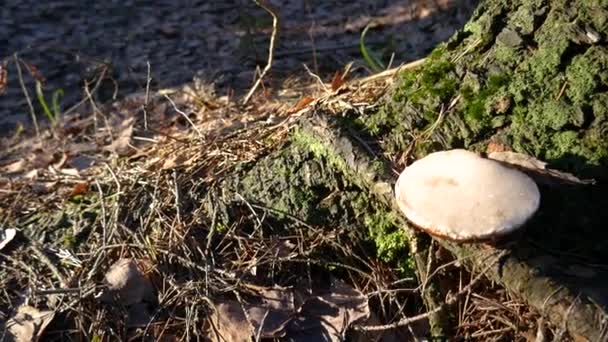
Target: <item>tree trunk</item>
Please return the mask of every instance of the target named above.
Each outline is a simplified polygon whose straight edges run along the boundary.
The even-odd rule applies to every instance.
[[[392,189],[395,179],[387,166],[392,162],[402,169],[401,156],[417,158],[435,150],[460,147],[482,152],[498,149],[508,149],[527,154],[548,162],[550,167],[573,173],[580,178],[595,178],[595,185],[555,182],[541,183],[541,209],[522,234],[508,243],[495,246],[476,244],[457,244],[442,240],[437,241],[471,269],[480,270],[489,256],[500,250],[508,252],[502,261],[488,271],[488,277],[531,305],[556,324],[565,328],[574,336],[594,340],[605,338],[608,301],[608,250],[603,246],[608,239],[608,185],[608,48],[608,5],[599,1],[538,0],[534,1],[487,0],[481,3],[469,23],[448,42],[435,50],[420,69],[401,72],[397,83],[376,111],[357,116],[347,114],[338,119],[321,114],[302,118],[285,146],[238,174],[225,180],[222,186],[222,203],[234,202],[236,193],[254,202],[311,223],[347,227],[357,233],[364,232],[375,242],[378,256],[392,260],[401,259],[404,270],[409,267],[407,239],[413,235],[394,203]]]

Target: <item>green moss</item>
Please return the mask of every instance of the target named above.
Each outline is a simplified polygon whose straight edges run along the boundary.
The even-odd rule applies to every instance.
[[[322,158],[326,159],[330,166],[334,167],[339,170],[343,171],[347,170],[347,165],[345,161],[340,157],[330,151],[323,143],[316,139],[312,136],[300,130],[296,129],[292,136],[292,140],[295,145],[300,148],[309,151],[317,158]]]
[[[497,94],[508,84],[509,80],[508,76],[504,75],[491,75],[488,79],[485,85],[480,88],[477,92],[471,87],[464,85],[461,89],[461,95],[464,101],[464,117],[465,121],[471,130],[475,133],[479,133],[489,129],[495,124],[492,117],[497,99]]]
[[[363,193],[359,193],[353,202],[353,209],[362,217],[369,236],[376,246],[377,254],[380,259],[386,262],[398,265],[399,271],[405,274],[414,274],[415,268],[413,259],[409,253],[409,245],[407,237],[404,231],[400,226],[398,218],[395,213],[384,208],[380,208]]]
[[[583,55],[575,56],[566,70],[566,78],[568,82],[568,86],[565,93],[575,104],[584,104],[595,91],[599,84],[603,83],[605,84],[608,78],[608,51],[603,47],[594,47],[589,48]]]
[[[414,136],[428,128],[436,122],[442,107],[448,104],[458,91],[460,80],[456,73],[455,67],[445,45],[441,45],[432,52],[420,69],[407,70],[399,74],[398,83],[389,100],[375,112],[355,119],[358,127],[373,136],[382,136],[387,148],[389,152],[403,151],[411,142]]]
[[[405,232],[401,229],[397,218],[393,212],[385,208],[376,199],[370,198],[368,191],[360,191],[354,194],[354,198],[347,203],[340,203],[342,207],[347,206],[354,212],[354,216],[360,218],[367,229],[369,239],[374,243],[378,257],[384,261],[398,266],[399,270],[407,274],[413,274],[413,262],[408,252],[409,248],[408,242]],[[329,149],[326,145],[309,134],[301,130],[295,130],[291,139],[298,148],[311,152],[316,159],[326,162],[328,166],[341,173],[348,183],[356,184],[361,182],[354,181],[357,177],[349,167],[344,159]],[[383,162],[377,161],[372,163],[372,168],[384,169]],[[366,185],[360,184],[360,188],[367,189]]]
[[[367,130],[382,143],[383,152],[393,156],[403,152],[416,140],[414,155],[419,157],[435,150],[460,147],[478,148],[494,135],[503,135],[513,149],[556,163],[567,159],[566,170],[571,171],[608,162],[608,94],[608,48],[601,43],[590,44],[586,33],[596,31],[602,38],[608,31],[608,10],[598,1],[585,2],[575,8],[565,10],[567,0],[557,0],[549,5],[545,0],[523,0],[513,3],[499,1],[482,5],[461,33],[451,40],[450,45],[442,45],[434,51],[421,68],[401,73],[396,86],[377,111],[360,119],[360,129]],[[459,94],[460,98],[456,106],[438,123],[438,112]],[[430,134],[422,134],[428,127],[434,127]],[[481,41],[474,50],[471,43]]]

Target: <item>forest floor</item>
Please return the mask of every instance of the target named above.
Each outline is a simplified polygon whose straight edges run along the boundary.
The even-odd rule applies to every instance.
[[[328,333],[327,340],[340,340],[341,334],[363,317],[371,317],[367,324],[390,323],[403,312],[420,313],[420,285],[412,278],[398,279],[395,270],[354,247],[360,241],[342,241],[339,230],[334,237],[293,217],[293,223],[305,228],[301,236],[272,239],[243,234],[240,226],[222,227],[218,222],[203,222],[178,207],[184,179],[196,177],[207,187],[241,165],[257,160],[282,142],[300,113],[318,103],[337,113],[346,106],[372,106],[388,88],[384,77],[364,78],[377,72],[362,55],[360,45],[361,31],[372,22],[364,44],[387,69],[421,58],[466,22],[475,4],[468,0],[377,2],[330,1],[317,3],[287,1],[276,7],[280,13],[280,34],[270,72],[247,105],[242,101],[266,63],[273,17],[250,1],[229,1],[213,4],[203,1],[139,6],[134,0],[85,6],[57,0],[43,6],[8,0],[0,12],[0,41],[7,42],[1,65],[8,75],[0,100],[0,289],[0,321],[14,326],[3,332],[27,338],[44,334],[57,341],[78,336],[93,340],[147,338],[166,341],[231,336],[233,341],[249,335],[269,338],[327,333],[327,321],[341,328],[340,334]],[[554,329],[537,314],[490,282],[482,282],[457,309],[457,334],[478,340],[494,339],[543,340],[545,331]],[[263,286],[249,280],[266,271],[263,264],[272,263],[272,273],[308,274],[311,285],[330,278],[325,292],[304,293],[277,286]],[[373,332],[349,330],[350,340],[404,340],[428,335],[428,322],[422,320],[417,324]],[[38,82],[52,114],[52,94],[61,92],[54,124],[50,124],[35,88]],[[263,224],[248,202],[242,225]],[[470,275],[464,269],[448,269],[462,288]],[[342,263],[324,264],[316,253],[337,255]],[[235,300],[216,301],[210,294],[234,292]],[[127,224],[158,227],[145,233],[124,228]],[[210,250],[217,251],[218,267],[205,265]],[[196,230],[206,224],[212,227],[205,240]],[[354,265],[367,267],[359,278],[351,274]],[[314,312],[327,304],[339,314]],[[306,324],[291,319],[296,311],[307,318]],[[332,277],[334,273],[349,274],[349,282]],[[347,95],[332,99],[345,84]],[[31,122],[32,111],[38,122],[38,133]],[[215,229],[227,236],[217,242]],[[245,307],[240,296],[256,305]],[[261,252],[275,250],[274,259]],[[138,214],[149,209],[155,213],[148,216]],[[115,297],[131,299],[117,304]],[[387,297],[391,308],[382,307]],[[341,74],[352,61],[349,73]]]

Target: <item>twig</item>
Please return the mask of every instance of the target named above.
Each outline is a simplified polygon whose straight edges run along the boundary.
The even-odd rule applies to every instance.
[[[434,309],[430,311],[411,317],[405,318],[397,322],[391,324],[374,326],[354,326],[354,329],[364,331],[380,331],[384,330],[395,329],[399,327],[406,326],[418,321],[429,318],[430,316],[435,314],[456,303],[460,297],[470,291],[483,277],[489,269],[495,266],[495,262],[490,262],[471,282],[460,291],[454,295],[448,295],[446,301]],[[496,261],[501,259],[500,258],[507,252],[503,251],[497,255]]]
[[[147,61],[147,79],[146,84],[145,101],[142,107],[144,115],[144,129],[148,131],[148,123],[147,119],[148,115],[149,95],[150,85],[151,80],[150,73],[151,68],[150,63],[151,62]]]
[[[14,59],[17,70],[19,82],[27,102],[30,112],[31,117],[33,122],[37,137],[40,138],[40,133],[39,128],[36,117],[35,110],[28,92],[23,79],[23,76],[18,55],[15,52]]]
[[[317,84],[318,82],[322,87],[324,91],[328,93],[331,92],[329,88],[327,87],[319,76],[315,74],[310,70],[306,64],[303,64],[304,67],[310,76],[317,80]]]
[[[38,296],[45,296],[59,294],[81,294],[83,288],[79,287],[75,287],[77,288],[59,288],[43,290],[37,290],[33,291],[33,295]]]
[[[178,109],[175,103],[169,96],[165,94],[164,96],[171,104],[176,112],[183,116],[188,123],[190,123],[190,124],[199,136],[200,139],[204,140],[204,136],[197,126],[193,123],[186,113]]]
[[[562,96],[565,91],[566,88],[568,83],[569,82],[565,81],[564,82],[555,100],[558,101]]]
[[[88,92],[92,94],[96,92],[100,86],[102,81],[105,79],[105,76],[107,72],[108,67],[104,65],[104,67],[102,68],[98,78],[93,87],[93,88]],[[85,97],[68,109],[64,111],[63,115],[64,117],[66,116],[75,110],[81,105],[87,101],[88,99],[89,98]],[[85,83],[85,87],[88,87],[88,83]]]
[[[392,76],[403,70],[406,70],[416,68],[422,65],[426,61],[426,57],[421,59],[417,60],[397,67],[383,71],[379,73],[366,77],[357,81],[361,84],[365,83],[379,79]]]
[[[274,9],[270,5],[266,3],[262,0],[254,0],[257,5],[258,5],[268,12],[272,16],[273,20],[272,27],[272,31],[270,39],[268,57],[267,63],[262,72],[260,76],[257,80],[244,99],[243,106],[247,104],[255,91],[259,86],[264,77],[270,69],[272,65],[273,59],[274,48],[276,39],[278,32],[278,16]]]
[[[261,321],[256,334],[256,338],[255,341],[258,342],[261,340],[261,333],[263,329],[263,326],[267,317],[271,310],[267,309]]]
[[[246,204],[246,205],[254,216],[256,220],[257,224],[257,226],[252,233],[253,234],[257,230],[261,229],[262,225],[262,221],[259,218],[257,214],[250,203],[241,195],[237,192],[236,191],[236,195],[239,199],[241,201]],[[261,240],[263,237],[261,230],[259,231]]]

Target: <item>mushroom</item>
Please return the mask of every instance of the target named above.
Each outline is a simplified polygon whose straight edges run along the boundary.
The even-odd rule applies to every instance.
[[[533,216],[540,204],[540,194],[536,183],[525,174],[513,168],[508,167],[494,160],[484,158],[475,153],[460,149],[432,153],[408,166],[400,175],[395,186],[395,192],[398,205],[409,221],[431,235],[461,242],[491,240],[504,236],[516,230]]]

